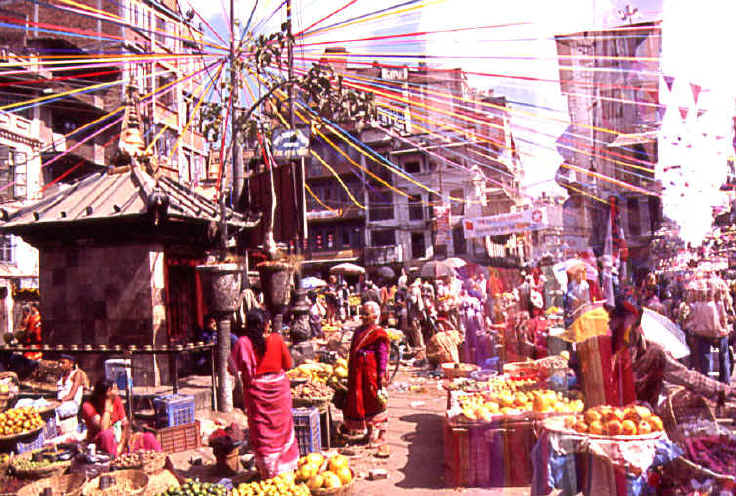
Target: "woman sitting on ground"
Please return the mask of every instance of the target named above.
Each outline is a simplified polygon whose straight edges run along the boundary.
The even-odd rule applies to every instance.
[[[131,428],[130,423],[126,416],[121,399],[118,394],[117,386],[111,381],[101,380],[95,384],[91,398],[82,405],[82,417],[87,428],[87,440],[96,444],[98,449],[114,457],[118,456],[125,452],[131,453],[138,450],[161,451],[161,445],[150,432],[131,434]]]

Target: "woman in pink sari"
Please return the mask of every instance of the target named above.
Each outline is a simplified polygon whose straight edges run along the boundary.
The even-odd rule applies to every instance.
[[[233,374],[240,373],[243,387],[243,395],[248,422],[250,444],[255,454],[256,464],[263,478],[271,478],[281,473],[296,470],[299,452],[294,432],[293,417],[291,412],[292,402],[289,379],[284,372],[292,366],[291,356],[281,336],[277,333],[268,333],[270,329],[270,322],[266,313],[258,308],[247,313],[245,335],[238,340],[232,351],[230,362],[230,369]]]

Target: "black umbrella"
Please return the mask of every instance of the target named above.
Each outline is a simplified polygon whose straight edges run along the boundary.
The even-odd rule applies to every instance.
[[[389,267],[385,266],[377,269],[376,274],[381,277],[385,279],[393,279],[395,276],[395,272]]]
[[[422,268],[420,273],[420,277],[425,278],[436,279],[444,277],[449,277],[454,275],[454,269],[444,262],[442,261],[430,261],[425,264]]]

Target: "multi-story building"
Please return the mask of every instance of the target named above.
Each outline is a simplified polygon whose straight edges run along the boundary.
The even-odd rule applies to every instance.
[[[505,98],[489,94],[476,94],[468,88],[463,71],[459,69],[431,70],[423,66],[414,68],[348,67],[348,52],[334,50],[326,62],[356,88],[369,84],[380,89],[376,96],[379,126],[361,131],[359,139],[399,168],[395,171],[389,163],[367,157],[338,140],[330,140],[352,156],[353,164],[322,140],[313,136],[312,145],[339,173],[344,182],[366,209],[347,207],[351,202],[334,176],[313,159],[308,169],[307,182],[320,202],[313,199],[308,203],[309,234],[312,250],[362,261],[367,265],[419,263],[432,257],[463,256],[485,260],[489,257],[508,254],[504,241],[494,243],[487,240],[465,240],[461,220],[467,216],[481,216],[507,212],[518,201],[521,167],[512,136]],[[343,247],[353,251],[340,254],[334,251]]]
[[[569,197],[565,203],[563,245],[572,253],[591,247],[600,254],[604,243],[609,212],[608,200],[616,196],[623,230],[634,265],[646,263],[646,251],[652,236],[661,223],[660,185],[656,181],[654,173],[658,160],[657,131],[662,115],[659,103],[659,57],[661,50],[661,27],[656,21],[607,30],[582,32],[556,36],[562,92],[567,98],[571,124],[558,140],[558,150],[564,160],[557,173],[557,182],[568,191]]]
[[[122,105],[128,86],[133,85],[144,98],[141,107],[147,144],[157,137],[156,148],[161,174],[195,185],[206,176],[205,145],[197,120],[189,121],[204,80],[203,37],[200,29],[193,28],[174,0],[134,0],[116,1],[80,0],[74,8],[66,5],[12,0],[2,4],[7,21],[0,30],[0,58],[10,69],[1,77],[0,98],[0,203],[10,210],[42,195],[42,191],[60,183],[69,183],[110,165],[120,127],[120,113],[104,117]],[[24,275],[37,277],[37,254],[13,236],[1,240],[3,261],[14,265]],[[32,99],[39,100],[27,106],[21,103]],[[60,29],[72,25],[74,30]],[[54,97],[69,92],[68,96]]]

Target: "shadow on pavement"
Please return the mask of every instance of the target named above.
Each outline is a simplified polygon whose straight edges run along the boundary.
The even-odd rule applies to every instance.
[[[411,489],[417,488],[436,489],[445,488],[443,477],[443,448],[442,419],[441,415],[426,413],[418,413],[401,417],[400,421],[414,424],[414,428],[402,436],[402,440],[408,443],[408,456],[406,465],[398,471],[404,475],[404,479],[396,484],[397,487]]]

